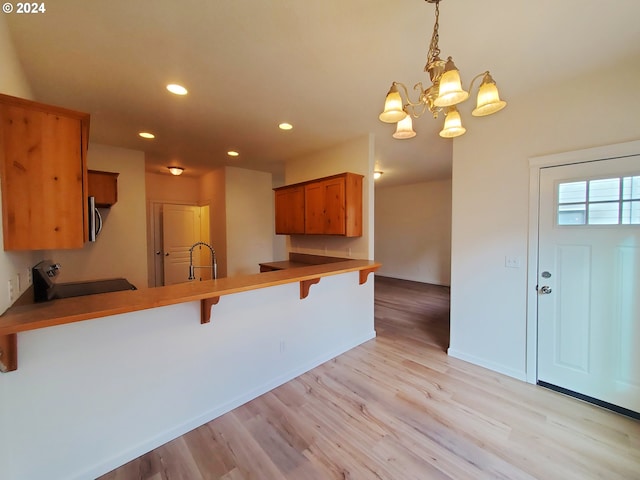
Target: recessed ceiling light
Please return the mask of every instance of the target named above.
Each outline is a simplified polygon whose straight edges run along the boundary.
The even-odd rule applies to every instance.
[[[235,151],[232,150],[227,152],[227,155],[233,157],[238,157],[239,155],[240,154],[236,151]]]
[[[294,127],[289,123],[284,122],[284,123],[279,124],[279,128],[282,130],[290,130]]]
[[[189,91],[184,87],[180,85],[176,84],[170,84],[166,87],[168,91],[177,95],[186,95]]]
[[[146,139],[154,139],[155,137],[155,135],[149,132],[139,132],[139,136]]]

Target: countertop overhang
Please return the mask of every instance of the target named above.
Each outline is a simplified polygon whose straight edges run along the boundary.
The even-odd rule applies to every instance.
[[[17,369],[17,333],[98,318],[193,301],[201,301],[201,323],[208,323],[211,306],[217,304],[221,296],[252,290],[291,283],[300,282],[300,298],[305,298],[309,293],[309,288],[323,277],[356,271],[360,272],[360,284],[365,283],[369,274],[377,270],[382,264],[372,260],[347,260],[342,261],[262,273],[204,281],[182,283],[168,286],[115,292],[54,300],[47,302],[10,307],[0,318],[0,370],[8,371]]]

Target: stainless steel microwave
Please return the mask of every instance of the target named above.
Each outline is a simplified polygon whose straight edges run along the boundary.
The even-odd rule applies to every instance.
[[[95,197],[92,196],[88,197],[89,226],[88,224],[89,242],[95,242],[97,237],[100,233],[102,229],[103,223],[101,215],[95,203]]]

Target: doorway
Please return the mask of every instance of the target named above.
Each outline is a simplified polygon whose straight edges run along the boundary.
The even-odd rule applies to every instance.
[[[210,243],[209,220],[209,205],[202,206],[183,204],[159,203],[152,203],[153,220],[154,286],[169,285],[189,281],[189,268],[191,257],[194,265],[202,265],[211,263],[208,249],[197,248],[190,252],[191,246],[200,241]],[[199,269],[197,279],[203,280],[212,278],[210,272],[204,271],[207,269]]]
[[[636,293],[640,284],[640,154],[640,141],[631,143],[548,157],[532,167],[537,189],[532,189],[537,207],[534,232],[536,236],[530,251],[530,308],[528,322],[528,380],[633,416],[640,412],[640,354],[635,347],[640,341],[640,299]],[[530,377],[531,370],[535,370],[535,378]]]

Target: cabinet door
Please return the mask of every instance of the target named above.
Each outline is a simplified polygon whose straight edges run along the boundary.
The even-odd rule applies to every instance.
[[[2,189],[4,244],[5,250],[36,250],[70,248],[81,248],[85,242],[86,195],[83,189],[85,170],[82,139],[83,129],[79,119],[27,107],[11,105],[0,105],[2,147],[0,151],[0,164],[2,168]]]
[[[117,183],[118,173],[96,171],[88,170],[88,184],[89,196],[95,197],[95,202],[97,207],[110,207],[117,202]]]
[[[361,175],[346,173],[345,178],[345,235],[349,237],[357,237],[362,236],[362,220],[363,198],[363,190],[362,181],[363,177]]]
[[[304,209],[304,187],[293,187],[276,190],[275,195],[275,226],[276,234],[303,234],[305,226],[304,219],[305,212]]]
[[[324,234],[324,224],[325,220],[324,213],[324,191],[322,182],[307,183],[304,188],[305,194],[305,234]]]
[[[345,235],[346,232],[345,227],[345,183],[344,178],[336,178],[310,183],[305,186],[305,233],[312,234]]]
[[[324,198],[324,221],[323,234],[342,235],[346,234],[345,223],[345,178],[337,178],[328,180],[322,182],[322,186]]]

